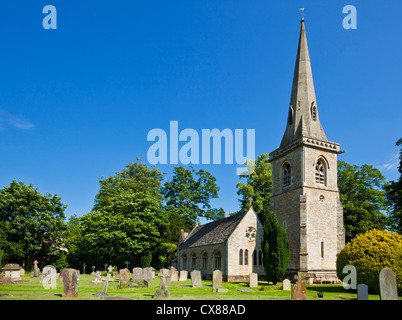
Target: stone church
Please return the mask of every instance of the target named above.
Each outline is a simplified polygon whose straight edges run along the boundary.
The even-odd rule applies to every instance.
[[[302,20],[286,128],[280,147],[270,153],[270,161],[272,165],[272,179],[271,210],[276,213],[279,223],[286,228],[290,249],[290,261],[286,275],[291,277],[299,271],[307,273],[313,278],[336,277],[336,256],[345,244],[343,220],[343,208],[340,201],[337,183],[337,155],[341,153],[339,144],[328,140],[320,123],[305,30],[305,20]],[[182,231],[178,242],[177,259],[177,270],[199,270],[207,278],[211,277],[213,270],[220,269],[226,281],[247,281],[251,272],[256,272],[262,280],[265,274],[262,259],[262,248],[261,248],[263,221],[262,213],[256,213],[251,204],[249,209],[245,212],[202,225],[197,225],[188,234]]]

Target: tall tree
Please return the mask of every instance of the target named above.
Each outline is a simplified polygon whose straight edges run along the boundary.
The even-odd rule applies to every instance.
[[[383,188],[385,183],[385,178],[379,170],[370,165],[365,164],[361,166],[351,165],[343,161],[338,161],[338,186],[340,194],[340,198],[343,205],[344,213],[344,219],[346,242],[348,242],[358,234],[363,233],[374,228],[379,229],[385,229],[388,223],[388,218],[384,213],[386,206],[385,192]]]
[[[141,163],[137,159],[137,162],[128,164],[123,170],[110,177],[100,180],[100,192],[96,195],[95,205],[93,211],[81,217],[82,238],[79,245],[80,249],[75,253],[79,256],[85,256],[87,262],[100,267],[105,263],[113,263],[122,268],[127,260],[134,264],[139,264],[141,256],[149,252],[157,259],[159,254],[165,254],[159,250],[164,241],[163,234],[167,221],[162,206],[163,197],[160,192],[163,175],[158,169]]]
[[[263,264],[267,276],[267,280],[275,283],[282,280],[288,266],[290,257],[289,245],[286,230],[281,227],[277,219],[275,213],[270,212],[269,204],[264,204],[263,209],[264,221],[262,246],[263,252]]]
[[[164,185],[162,192],[166,199],[166,208],[171,216],[179,215],[183,218],[178,221],[184,223],[187,229],[191,229],[195,224],[199,217],[203,217],[211,220],[215,220],[223,217],[224,213],[223,209],[212,208],[210,204],[210,200],[218,197],[219,188],[216,183],[216,178],[210,173],[204,170],[195,171],[191,165],[188,169],[181,166],[175,167],[171,181],[167,181]]]
[[[400,174],[399,180],[395,181],[390,181],[385,187],[386,193],[387,203],[390,209],[390,229],[399,233],[402,233],[402,137],[396,143],[396,145],[401,147],[399,155],[400,162],[399,164],[398,171]]]
[[[240,179],[245,179],[247,183],[238,182],[236,186],[238,189],[237,194],[241,196],[239,200],[241,208],[240,211],[242,212],[248,210],[248,201],[249,197],[253,197],[253,207],[256,212],[262,211],[265,204],[269,205],[272,189],[272,181],[271,164],[268,162],[269,158],[269,154],[260,154],[255,163],[254,170],[251,174],[247,175],[240,175]]]
[[[0,189],[0,222],[1,236],[2,240],[0,249],[5,253],[7,261],[15,261],[30,268],[35,259],[49,261],[50,255],[57,255],[58,248],[62,246],[62,236],[66,228],[64,211],[67,206],[61,202],[61,198],[56,195],[46,194],[42,195],[32,184],[26,185],[22,182],[16,182],[14,179],[7,188]]]

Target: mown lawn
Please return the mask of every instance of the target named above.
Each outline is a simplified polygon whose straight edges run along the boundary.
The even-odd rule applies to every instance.
[[[228,293],[216,293],[212,292],[212,281],[202,280],[203,288],[192,288],[190,279],[184,282],[172,282],[168,290],[172,293],[171,300],[214,300],[218,299],[241,300],[246,300],[250,299],[255,300],[290,300],[290,291],[283,291],[280,285],[276,286],[263,282],[259,282],[259,287],[253,288],[254,292],[241,292],[236,290],[240,288],[248,288],[247,282],[229,283],[224,282],[222,287],[228,289]],[[94,294],[103,290],[103,282],[96,285],[92,282],[94,275],[80,275],[78,287],[79,298],[62,298],[63,286],[63,281],[57,280],[57,289],[45,289],[37,278],[32,278],[27,274],[21,278],[29,281],[15,284],[0,285],[0,296],[0,300],[56,300],[61,299],[66,300],[70,299],[75,300],[95,300]],[[327,300],[346,300],[357,299],[356,291],[346,290],[340,285],[309,285],[307,288],[307,299],[312,300],[322,299]],[[118,286],[118,280],[109,283],[108,294],[112,297],[122,297],[134,299],[152,299],[155,292],[159,287],[159,279],[157,276],[150,284],[149,288],[128,288],[120,289]],[[369,295],[369,300],[379,300],[379,295]],[[323,298],[318,298],[317,293],[321,291],[325,294]]]

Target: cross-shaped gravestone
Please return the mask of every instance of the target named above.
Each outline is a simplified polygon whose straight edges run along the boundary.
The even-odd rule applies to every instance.
[[[83,267],[83,274],[85,274],[85,270],[86,264],[84,262]]]
[[[95,272],[95,268],[97,267],[93,266],[92,268],[94,273]]]
[[[300,281],[301,281],[306,279],[305,274],[302,272],[298,272],[298,274],[294,276],[294,278]]]
[[[106,272],[106,267],[109,265],[106,263],[104,264],[105,270]]]
[[[126,261],[125,263],[126,265],[127,270],[128,269],[128,265],[131,263],[128,261]]]

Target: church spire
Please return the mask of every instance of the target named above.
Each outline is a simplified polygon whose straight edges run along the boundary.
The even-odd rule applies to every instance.
[[[285,146],[294,141],[302,137],[307,137],[317,139],[323,141],[327,141],[325,134],[319,121],[317,106],[314,87],[311,67],[307,43],[304,16],[301,21],[301,25],[297,55],[293,80],[287,126],[280,147]]]

